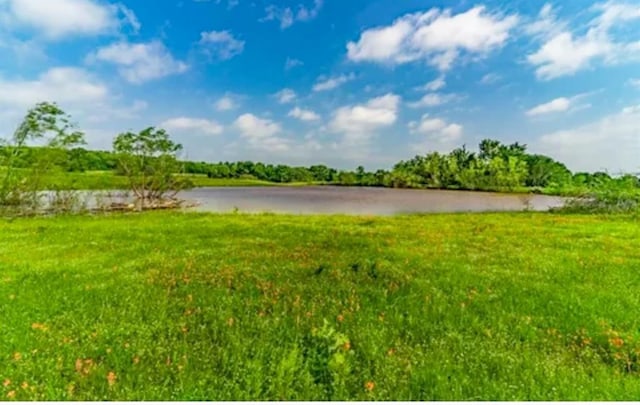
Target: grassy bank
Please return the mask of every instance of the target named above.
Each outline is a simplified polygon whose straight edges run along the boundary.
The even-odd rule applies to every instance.
[[[535,399],[596,400],[640,398],[639,252],[640,226],[629,217],[599,217],[535,214],[434,215],[385,218],[218,215],[153,213],[127,216],[39,218],[0,223],[0,399],[192,399]]]
[[[55,172],[48,175],[44,178],[43,184],[47,189],[70,190],[119,190],[126,189],[129,185],[126,177],[117,175],[111,171],[88,171],[86,172]],[[301,185],[299,184],[281,184],[252,179],[211,179],[204,175],[183,175],[189,178],[195,187],[233,187],[272,186]]]

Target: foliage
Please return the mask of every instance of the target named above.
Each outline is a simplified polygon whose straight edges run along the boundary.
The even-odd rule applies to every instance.
[[[76,129],[75,124],[71,122],[71,117],[55,104],[43,102],[28,111],[22,122],[16,130],[10,140],[4,141],[0,155],[0,165],[3,169],[0,181],[0,207],[13,207],[19,210],[37,211],[41,204],[40,192],[44,187],[43,179],[48,173],[62,168],[66,162],[66,151],[84,143],[84,134]],[[31,151],[28,147],[34,144],[44,145],[33,158],[26,169],[19,170],[26,151]]]
[[[165,130],[149,127],[137,133],[128,132],[118,135],[112,144],[117,158],[118,169],[128,179],[130,191],[134,194],[141,209],[145,208],[164,201],[174,199],[178,192],[191,187],[187,178],[176,175],[180,170],[180,163],[176,157],[182,146],[172,141]]]

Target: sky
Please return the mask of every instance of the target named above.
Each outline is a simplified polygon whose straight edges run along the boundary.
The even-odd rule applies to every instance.
[[[483,138],[527,144],[530,152],[546,154],[563,162],[574,171],[640,172],[640,2],[633,0],[480,1],[454,0],[22,0],[0,0],[0,136],[10,136],[29,107],[40,101],[57,102],[85,131],[89,149],[109,149],[116,134],[152,126],[164,128],[184,147],[183,157],[193,160],[216,161],[250,160],[297,165],[325,164],[347,170],[363,164],[369,170],[392,167],[395,162],[433,151],[446,152],[464,144],[473,150]]]

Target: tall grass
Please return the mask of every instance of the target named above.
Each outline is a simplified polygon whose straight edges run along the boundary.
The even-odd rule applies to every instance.
[[[138,215],[83,216],[22,219],[0,223],[0,398],[22,400],[201,400],[330,400],[633,400],[640,397],[638,296],[640,258],[637,247],[640,231],[637,221],[627,216],[574,216],[530,213],[505,214],[408,216],[391,218],[149,213]]]

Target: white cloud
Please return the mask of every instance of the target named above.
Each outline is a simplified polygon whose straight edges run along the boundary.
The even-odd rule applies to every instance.
[[[446,87],[446,81],[444,77],[445,76],[441,76],[428,83],[423,86],[417,88],[417,90],[421,90],[425,91],[434,92]]]
[[[328,125],[332,131],[345,134],[345,140],[349,142],[355,142],[366,141],[372,136],[374,132],[382,128],[391,126],[397,121],[399,105],[401,101],[401,97],[390,93],[383,96],[369,100],[367,103],[361,105],[345,106],[338,109],[334,112],[332,122]]]
[[[618,171],[631,172],[640,172],[640,134],[638,130],[640,119],[640,107],[626,107],[622,112],[610,115],[588,124],[575,128],[558,131],[541,136],[538,141],[530,145],[533,152],[546,154],[565,163],[572,171],[596,171],[606,169],[613,173]]]
[[[455,94],[431,93],[426,93],[418,102],[409,103],[410,108],[414,108],[433,107],[445,104],[451,102],[460,98],[461,97]]]
[[[160,124],[160,127],[169,131],[182,132],[190,132],[205,135],[218,135],[222,133],[224,129],[223,126],[212,120],[198,118],[184,117],[178,117],[169,119]]]
[[[282,152],[290,149],[290,142],[283,138],[275,136],[283,131],[280,124],[268,119],[260,118],[252,114],[249,113],[239,116],[233,124],[235,128],[239,130],[242,137],[248,141],[249,146],[258,149],[265,150],[271,152]]]
[[[109,90],[105,85],[93,77],[89,73],[82,69],[70,67],[58,67],[49,69],[34,80],[10,80],[0,79],[0,105],[21,108],[27,108],[41,101],[57,102],[64,105],[80,105],[104,101],[109,97]]]
[[[532,117],[554,113],[573,111],[591,106],[587,104],[583,105],[577,105],[578,101],[589,95],[589,93],[584,93],[569,98],[567,97],[561,97],[539,105],[532,108],[526,112],[526,115]]]
[[[281,104],[287,104],[292,102],[297,98],[297,94],[291,89],[286,88],[273,95],[279,100],[277,101]]]
[[[88,56],[87,61],[91,62],[96,61],[100,61],[112,63],[119,66],[119,72],[125,79],[131,83],[138,84],[165,77],[171,75],[183,73],[188,70],[188,65],[181,61],[176,60],[162,42],[156,41],[146,43],[139,43],[135,44],[124,42],[116,43],[99,49],[94,53]]]
[[[431,118],[428,114],[422,115],[421,122],[412,121],[408,125],[412,134],[426,135],[430,139],[442,143],[451,143],[460,139],[463,133],[463,127],[458,124],[450,124],[443,120],[438,118]]]
[[[281,125],[268,119],[263,119],[251,114],[243,114],[236,119],[234,126],[239,129],[243,137],[250,138],[266,138],[274,136],[282,131]]]
[[[308,122],[313,121],[317,121],[321,119],[321,118],[318,114],[311,110],[307,110],[296,107],[289,112],[288,116],[299,119],[299,120]]]
[[[531,116],[535,116],[557,112],[563,112],[568,110],[571,106],[571,99],[564,97],[560,97],[562,98],[557,98],[551,101],[537,106],[527,111],[525,115]]]
[[[2,19],[8,21],[11,26],[19,27],[23,26],[39,31],[46,39],[55,40],[73,36],[91,36],[103,34],[116,34],[124,25],[129,25],[136,31],[140,29],[140,24],[132,11],[121,4],[114,5],[106,4],[102,1],[88,0],[5,0],[0,2],[0,13],[6,16]]]
[[[502,78],[499,74],[493,73],[488,73],[481,78],[480,83],[481,84],[485,85],[489,85],[498,82]]]
[[[527,57],[528,62],[536,68],[536,76],[541,80],[549,80],[564,76],[572,75],[582,70],[590,68],[597,62],[612,64],[625,62],[640,58],[640,48],[636,49],[636,43],[628,42],[623,39],[615,40],[610,36],[612,28],[619,28],[632,21],[640,18],[640,6],[609,1],[592,6],[590,11],[600,13],[597,17],[591,20],[585,33],[572,32],[566,22],[558,22],[550,5],[545,5],[540,13],[539,19],[527,27],[527,31],[542,43],[538,50]]]
[[[210,31],[210,32],[201,32],[201,38],[199,42],[202,51],[211,58],[219,60],[228,60],[240,54],[244,51],[245,41],[238,40],[228,31]]]
[[[358,41],[348,43],[347,47],[349,59],[356,62],[368,61],[389,64],[401,64],[422,59],[442,71],[449,70],[458,58],[466,54],[478,58],[483,58],[492,51],[502,48],[509,38],[509,33],[519,20],[516,15],[507,16],[487,12],[485,6],[477,6],[462,13],[454,14],[449,9],[442,11],[435,8],[423,13],[408,14],[398,19],[390,26],[375,28],[364,31]]]
[[[304,64],[302,61],[294,58],[290,58],[288,57],[285,63],[285,70],[290,70],[294,68],[299,66],[303,66]]]
[[[628,84],[632,86],[640,89],[640,78],[633,78],[635,79],[630,79],[628,80]]]
[[[228,111],[237,108],[237,104],[231,96],[226,95],[218,100],[214,105],[215,109],[219,111]]]
[[[296,22],[303,22],[315,19],[318,15],[323,5],[323,0],[314,0],[313,7],[307,7],[303,5],[299,5],[297,11],[289,7],[281,8],[274,5],[271,5],[266,8],[266,16],[260,20],[261,22],[270,21],[280,21],[280,29],[286,29],[293,25]]]
[[[640,105],[635,105],[633,106],[625,107],[622,111],[623,114],[631,114],[640,113]]]
[[[353,73],[348,75],[342,75],[334,77],[326,78],[319,78],[317,82],[313,87],[313,91],[318,92],[331,90],[341,86],[355,79],[355,75]]]

